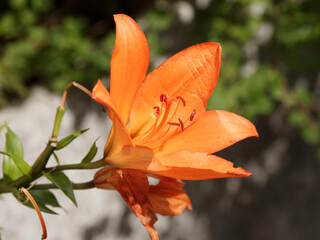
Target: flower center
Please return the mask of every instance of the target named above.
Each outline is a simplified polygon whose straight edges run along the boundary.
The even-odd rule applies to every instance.
[[[183,131],[187,122],[189,121],[193,121],[196,112],[195,108],[188,118],[184,122],[179,116],[179,108],[186,106],[186,102],[184,98],[180,96],[173,98],[164,94],[160,94],[160,104],[153,107],[153,113],[155,117],[155,120],[148,130],[147,130],[142,134],[133,140],[135,144],[140,145],[149,145],[147,146],[155,145],[159,143],[164,141],[175,134],[179,131]]]

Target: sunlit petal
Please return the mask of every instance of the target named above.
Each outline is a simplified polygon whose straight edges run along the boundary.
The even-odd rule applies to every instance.
[[[233,163],[217,156],[212,155],[208,155],[204,153],[193,153],[186,151],[180,151],[160,156],[157,158],[159,162],[154,164],[149,167],[149,171],[164,176],[186,180],[199,180],[220,178],[237,177],[245,177],[251,175],[251,173],[245,170],[240,167],[236,168],[233,167]]]
[[[126,168],[145,170],[146,170],[151,163],[154,157],[152,150],[146,147],[142,146],[136,146],[136,147],[128,145],[125,145],[119,153],[111,157],[106,158],[105,160],[107,163],[117,167]]]
[[[116,25],[116,39],[111,61],[111,70],[110,93],[117,107],[119,114],[126,124],[128,121],[130,110],[134,96],[138,88],[144,80],[147,72],[149,61],[149,49],[147,41],[143,32],[134,20],[128,16],[123,14],[113,15]]]
[[[185,121],[195,109],[197,113],[195,119],[205,111],[207,101],[213,90],[216,85],[219,74],[220,68],[221,48],[219,44],[215,43],[203,43],[188,48],[171,57],[147,76],[146,80],[139,89],[133,103],[131,113],[129,129],[130,133],[142,132],[151,126],[155,119],[153,106],[159,106],[160,102],[159,98],[162,93],[174,99],[179,96],[185,98],[186,106],[184,107],[180,106],[175,114],[175,107],[172,108],[171,116],[175,117],[171,120],[176,121],[178,117]],[[186,121],[186,127],[191,123]]]
[[[128,132],[123,120],[120,116],[115,105],[115,104],[108,91],[104,86],[100,80],[98,80],[98,81],[94,88],[92,92],[92,98],[101,104],[107,106],[112,119],[114,124],[112,132],[105,148],[109,150],[108,151],[109,156],[111,156],[121,151],[122,147],[122,146],[131,144],[131,139]],[[106,151],[105,154],[107,154]],[[112,146],[109,145],[111,144]]]
[[[159,155],[161,155],[181,150],[187,150],[192,152],[215,153],[239,141],[249,137],[258,136],[255,126],[251,122],[244,118],[231,112],[223,111],[207,111],[188,128],[164,142],[158,144],[157,151]]]

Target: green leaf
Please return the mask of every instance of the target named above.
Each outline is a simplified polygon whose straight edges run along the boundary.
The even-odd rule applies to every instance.
[[[12,130],[8,127],[7,126],[6,141],[6,151],[10,153],[14,153],[17,157],[22,158],[23,158],[23,148],[21,143],[19,139]]]
[[[87,129],[81,130],[73,133],[66,137],[60,140],[57,144],[57,146],[55,150],[59,150],[67,146],[68,145],[75,139],[79,136],[83,134],[85,132],[89,130],[89,128]]]
[[[46,204],[47,205],[49,205],[53,207],[61,207],[54,194],[48,190],[32,190],[32,189],[28,192],[36,199],[37,197],[38,201],[39,201]]]
[[[46,177],[54,184],[65,193],[66,196],[77,206],[76,200],[74,194],[73,187],[71,182],[69,179],[63,172],[62,172],[59,171],[48,174]],[[43,172],[44,175],[48,173],[47,172]]]
[[[5,183],[10,181],[13,180],[17,179],[23,175],[16,165],[13,159],[7,156],[4,156],[3,161],[3,178]],[[9,153],[4,153],[7,154]]]
[[[30,175],[31,167],[22,159],[15,155],[11,153],[0,151],[0,154],[2,154],[10,158],[11,159],[13,159],[15,165],[22,174],[31,177]]]
[[[32,196],[36,202],[40,210],[40,211],[45,212],[51,214],[58,214],[55,212],[46,206],[48,205],[54,207],[61,207],[53,193],[48,190],[29,190],[29,192]],[[13,192],[13,194],[17,199],[20,202],[24,205],[31,208],[34,208],[30,201],[24,202],[26,200],[26,196],[21,194],[18,190],[17,190]]]
[[[5,152],[1,152],[1,153],[6,155],[3,159],[3,169],[4,181],[7,182],[11,180],[15,180],[23,175],[29,175],[31,170],[31,168],[23,159],[23,148],[21,143],[19,139],[11,129],[7,126],[6,125],[7,131],[6,135]]]
[[[98,150],[98,148],[96,146],[96,141],[99,139],[96,139],[92,145],[89,151],[86,155],[82,160],[81,163],[88,163],[92,161],[96,154]]]

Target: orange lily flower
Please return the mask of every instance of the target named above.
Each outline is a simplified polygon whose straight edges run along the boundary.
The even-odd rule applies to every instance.
[[[246,119],[227,111],[206,111],[206,104],[208,99],[215,87],[219,76],[221,57],[221,46],[217,43],[204,43],[192,46],[171,57],[160,66],[146,76],[149,60],[149,50],[147,41],[144,34],[134,20],[124,14],[114,15],[116,26],[116,36],[115,45],[111,61],[111,73],[110,94],[99,80],[92,92],[92,98],[98,102],[108,107],[110,117],[113,122],[113,127],[110,133],[105,149],[105,159],[107,166],[97,172],[94,179],[96,187],[106,189],[114,189],[118,191],[129,207],[136,215],[147,229],[151,239],[159,239],[153,224],[157,221],[156,213],[173,216],[182,213],[186,208],[191,210],[191,203],[189,198],[183,190],[183,183],[177,179],[188,180],[196,180],[248,176],[252,174],[240,167],[234,168],[233,163],[212,154],[221,150],[245,138],[258,135],[254,125]],[[149,185],[148,176],[159,179],[159,183],[155,185]]]

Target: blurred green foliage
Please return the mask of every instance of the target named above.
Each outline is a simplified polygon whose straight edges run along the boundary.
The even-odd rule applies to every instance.
[[[59,13],[54,14],[55,8],[54,0],[11,0],[0,2],[0,45],[0,106],[6,103],[8,95],[12,94],[22,96],[26,95],[27,85],[39,82],[56,91],[62,91],[69,82],[74,81],[87,85],[96,81],[98,77],[106,74],[110,60],[113,42],[113,38],[112,34],[108,34],[101,37],[98,41],[94,41],[86,32],[88,29],[88,21],[85,16],[70,14],[64,15],[58,18]]]
[[[297,131],[306,142],[314,145],[320,143],[320,70],[320,0],[185,0],[194,12],[193,20],[186,24],[179,20],[178,1],[156,0],[147,3],[142,1],[104,1],[96,0],[77,11],[81,1],[65,1],[71,5],[68,10],[60,11],[62,2],[57,0],[5,0],[0,2],[0,106],[6,104],[10,96],[25,96],[28,86],[34,84],[43,84],[56,91],[61,91],[70,81],[76,81],[89,87],[100,77],[108,76],[109,64],[114,42],[114,27],[111,13],[123,12],[135,18],[145,31],[151,50],[151,58],[150,71],[164,57],[173,54],[173,49],[182,49],[180,45],[182,40],[191,44],[208,41],[220,42],[223,49],[222,67],[218,85],[208,103],[208,109],[223,109],[235,112],[253,120],[259,116],[268,116],[279,119],[274,125],[275,131]],[[177,33],[189,31],[189,38],[182,37]]]

